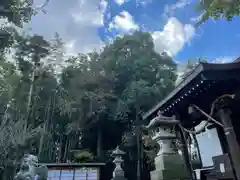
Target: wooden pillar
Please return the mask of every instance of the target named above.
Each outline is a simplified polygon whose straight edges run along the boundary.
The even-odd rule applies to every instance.
[[[236,176],[237,179],[240,180],[240,150],[239,145],[236,138],[236,135],[233,128],[230,116],[229,111],[225,109],[220,109],[218,113],[222,123],[224,127],[223,127],[227,142],[228,143],[229,151],[230,154],[229,154],[232,161],[233,167],[234,165],[233,169],[235,170]]]
[[[227,143],[224,131],[222,127],[218,126],[216,126],[216,128],[217,134],[219,139],[223,154],[227,154],[229,152]]]
[[[193,172],[193,168],[190,157],[189,158],[189,153],[187,145],[186,135],[184,131],[181,127],[178,128],[180,141],[181,145],[181,148],[183,155],[186,166],[189,173],[189,174],[193,180],[197,179],[194,170]]]

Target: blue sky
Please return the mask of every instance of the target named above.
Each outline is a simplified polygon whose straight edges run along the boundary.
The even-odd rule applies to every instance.
[[[223,20],[215,21],[211,20],[204,24],[198,28],[194,27],[195,21],[199,16],[201,12],[197,12],[195,8],[198,0],[123,0],[74,0],[70,1],[58,0],[51,0],[46,9],[47,14],[40,13],[32,19],[32,22],[27,27],[32,29],[32,33],[37,33],[42,35],[49,39],[53,37],[54,32],[58,32],[62,36],[66,43],[66,47],[69,53],[83,52],[87,52],[93,49],[99,50],[107,43],[119,35],[128,34],[138,29],[149,32],[153,35],[156,51],[160,52],[164,50],[168,51],[173,57],[173,59],[179,62],[184,62],[190,59],[202,57],[212,61],[229,61],[239,56],[240,46],[240,18],[236,18],[230,22]],[[45,0],[39,0],[38,3],[40,3]]]
[[[233,60],[240,56],[240,17],[235,18],[230,23],[223,20],[215,21],[211,20],[197,28],[193,27],[201,13],[195,11],[197,0],[108,0],[73,0],[69,1],[63,0],[51,0],[46,9],[46,13],[40,13],[33,18],[30,24],[25,27],[28,31],[41,35],[50,40],[53,36],[55,32],[58,32],[65,42],[65,46],[67,54],[75,54],[79,52],[88,52],[94,49],[98,51],[117,36],[121,36],[125,34],[129,34],[136,30],[141,30],[150,32],[153,37],[156,51],[159,52],[166,51],[170,53],[175,61],[182,63],[190,59],[199,58],[204,58],[212,62],[228,62]],[[203,156],[204,165],[211,165],[211,156],[221,154],[220,146],[217,140],[216,132],[211,132],[211,137],[209,140],[207,132],[199,136],[198,138]],[[39,0],[40,5],[44,0]]]

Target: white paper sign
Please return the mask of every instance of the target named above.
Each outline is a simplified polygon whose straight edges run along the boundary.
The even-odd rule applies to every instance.
[[[198,180],[201,179],[200,176],[200,170],[198,169],[195,170],[196,177]]]
[[[220,163],[220,171],[221,173],[225,173],[225,168],[224,163]]]

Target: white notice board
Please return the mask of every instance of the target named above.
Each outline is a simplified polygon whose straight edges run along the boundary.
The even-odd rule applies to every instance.
[[[60,178],[60,174],[61,170],[49,170],[48,173],[48,180],[59,180]]]
[[[72,169],[68,169],[70,170],[62,170],[61,175],[61,180],[74,180],[74,170]]]
[[[53,169],[49,169],[48,172],[48,180],[99,180],[99,172],[98,168],[79,168],[67,169],[63,168],[65,169],[56,169],[58,170]]]

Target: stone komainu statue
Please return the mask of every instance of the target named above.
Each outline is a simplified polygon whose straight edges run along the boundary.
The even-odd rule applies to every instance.
[[[23,158],[22,162],[20,166],[20,170],[14,178],[14,180],[47,180],[48,172],[48,170],[46,166],[39,166],[38,163],[38,159],[36,156],[29,154],[25,154]]]

